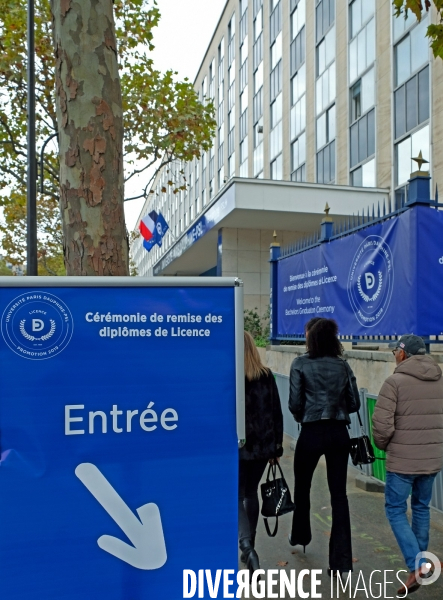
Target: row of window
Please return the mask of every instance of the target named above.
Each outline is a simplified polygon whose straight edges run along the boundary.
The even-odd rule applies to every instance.
[[[375,56],[374,0],[354,0],[350,5],[349,77],[352,84],[350,88],[350,182],[354,185],[375,185],[375,88],[373,63]],[[429,73],[427,44],[423,44],[425,19],[422,24],[398,33],[399,27],[395,24],[397,44],[394,48],[396,89],[394,93],[394,110],[396,149],[397,183],[402,184],[409,176],[411,155],[429,147],[429,126],[418,128],[429,120]],[[316,28],[316,112],[317,182],[329,183],[335,180],[335,0],[316,0],[317,23]],[[297,182],[305,179],[306,145],[305,0],[291,0],[291,46],[290,50],[291,98],[290,136],[291,140],[291,178]],[[272,178],[282,179],[282,61],[281,4],[277,0],[272,5],[270,100],[270,169]],[[253,168],[255,176],[261,176],[263,169],[263,138],[262,131],[263,99],[263,8],[260,0],[254,0],[254,107],[254,145]],[[247,0],[241,1],[239,92],[239,135],[240,176],[248,176],[248,62]],[[228,176],[233,176],[235,167],[235,21],[233,17],[228,28]],[[219,47],[219,108],[218,183],[221,188],[224,182],[224,42]],[[215,62],[211,62],[208,79],[202,82],[202,96],[214,97],[215,79]],[[196,202],[189,205],[189,219],[193,219],[201,209],[198,193],[198,173],[192,191],[197,195]],[[214,186],[214,151],[209,159],[210,191]],[[174,227],[179,231],[188,223],[187,211]],[[202,178],[205,182],[206,171],[202,168]]]

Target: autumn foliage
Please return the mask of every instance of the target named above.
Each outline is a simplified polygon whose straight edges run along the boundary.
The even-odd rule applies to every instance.
[[[153,47],[153,32],[161,16],[156,4],[145,0],[117,0],[113,5],[116,43],[104,32],[105,45],[114,44],[118,62],[122,119],[124,183],[136,178],[141,184],[138,196],[147,195],[152,177],[152,164],[158,168],[176,158],[186,161],[211,148],[215,127],[213,102],[200,101],[190,81],[178,81],[172,70],[162,74],[156,70],[148,54]],[[0,227],[3,249],[11,261],[22,262],[25,254],[26,204],[26,0],[0,0],[0,204],[3,210],[3,218]],[[60,49],[54,48],[50,0],[35,0],[36,78],[37,120],[36,126],[37,148],[39,152],[47,138],[70,125],[63,121],[63,101],[73,112],[75,100],[88,92],[88,77],[94,77],[93,69],[79,77],[75,75],[78,64],[66,63],[67,53],[63,60],[63,91],[56,76]],[[59,146],[56,137],[45,148],[43,193],[38,194],[39,273],[52,275],[64,273],[63,246],[63,228],[72,216],[65,210],[67,193],[73,195],[60,180]],[[97,132],[84,139],[78,146],[71,144],[60,154],[68,167],[83,161],[88,165],[85,195],[88,207],[101,203],[105,187],[103,183],[104,171],[102,159],[109,146],[112,133],[109,129],[110,137],[107,142]],[[102,99],[96,101],[96,115],[106,129],[105,119],[119,113],[106,96],[108,91],[105,86]],[[75,0],[76,9],[91,17],[88,10],[112,0]],[[59,5],[63,19],[70,19],[71,0],[63,0]],[[59,118],[57,123],[56,94],[60,101]],[[123,200],[123,184],[120,197],[114,200],[120,204]],[[81,231],[81,223],[76,234]]]

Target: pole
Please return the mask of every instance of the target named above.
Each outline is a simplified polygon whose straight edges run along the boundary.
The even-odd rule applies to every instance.
[[[35,52],[34,29],[34,0],[28,0],[27,23],[28,60],[27,69],[27,109],[28,113],[27,132],[27,275],[37,275],[37,221],[36,198],[37,173],[36,150],[35,119]]]
[[[281,254],[281,248],[279,243],[277,243],[277,235],[274,230],[274,241],[270,246],[270,323],[270,341],[271,345],[280,345],[280,341],[277,339],[278,335],[278,307],[277,309],[278,301],[278,260]]]

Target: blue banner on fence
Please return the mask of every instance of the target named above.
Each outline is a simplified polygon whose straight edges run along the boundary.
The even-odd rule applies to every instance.
[[[370,335],[400,335],[406,333],[414,333],[418,335],[439,335],[443,333],[443,312],[440,307],[443,294],[443,213],[424,206],[417,206],[393,218],[298,254],[280,260],[278,264],[278,336],[303,335],[305,322],[314,317],[332,318],[337,321],[341,335],[365,336]]]
[[[237,569],[237,438],[236,433],[234,288],[53,288],[34,290],[0,288],[2,345],[0,349],[0,408],[1,458],[0,469],[0,597],[9,600],[112,600],[179,599],[183,593],[183,569]]]

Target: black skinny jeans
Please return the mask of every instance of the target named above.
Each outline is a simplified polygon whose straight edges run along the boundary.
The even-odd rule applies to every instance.
[[[258,486],[268,463],[268,459],[258,459],[256,460],[239,460],[239,500],[238,511],[239,543],[244,539],[254,540],[259,516]]]
[[[311,538],[310,513],[310,491],[313,474],[320,458],[324,453],[326,461],[328,485],[331,497],[332,517],[332,527],[329,546],[329,567],[333,570],[347,571],[352,570],[352,553],[349,509],[346,488],[347,467],[350,448],[350,440],[345,421],[321,420],[304,424],[296,446],[294,461],[294,476],[295,480],[294,497],[295,508],[293,518],[291,537],[293,542],[304,545],[310,544]]]

